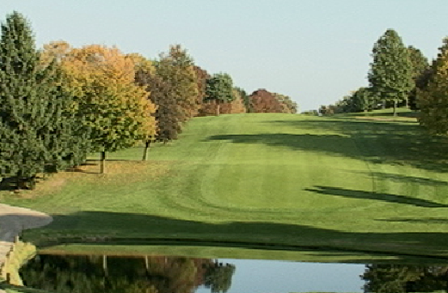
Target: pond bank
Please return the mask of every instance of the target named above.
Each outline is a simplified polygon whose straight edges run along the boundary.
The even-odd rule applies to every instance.
[[[24,252],[32,251],[32,245],[17,241],[19,236],[23,230],[41,227],[51,223],[52,217],[46,214],[29,209],[16,207],[4,204],[0,204],[0,277],[3,279],[8,279],[7,275],[7,271],[8,262],[10,261],[14,262],[16,257],[19,257],[14,253],[17,248],[21,255]],[[2,292],[0,288],[0,293]]]

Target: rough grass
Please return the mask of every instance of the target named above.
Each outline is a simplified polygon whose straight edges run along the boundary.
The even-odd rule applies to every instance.
[[[129,246],[136,250],[165,243],[183,245],[301,251],[323,257],[337,253],[340,261],[355,259],[362,261],[390,253],[403,260],[417,256],[426,256],[443,263],[448,256],[448,174],[448,144],[444,138],[427,136],[414,121],[401,122],[366,120],[353,116],[328,118],[281,114],[244,114],[196,118],[189,123],[179,140],[166,145],[157,145],[150,151],[149,162],[139,162],[142,149],[137,147],[109,155],[108,175],[96,175],[97,165],[87,165],[77,172],[61,173],[45,181],[38,190],[18,195],[3,191],[3,201],[47,212],[54,216],[54,222],[45,228],[26,233],[27,240],[48,248],[61,243],[73,243],[81,251],[84,244],[108,244]]]

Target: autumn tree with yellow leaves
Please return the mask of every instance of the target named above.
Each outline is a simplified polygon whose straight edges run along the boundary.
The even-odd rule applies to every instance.
[[[148,93],[143,86],[134,83],[136,60],[135,56],[127,56],[115,47],[110,48],[99,45],[90,45],[81,48],[69,49],[60,60],[68,85],[75,98],[77,110],[84,118],[85,123],[91,130],[91,140],[95,150],[101,153],[100,174],[105,172],[106,153],[133,146],[139,141],[148,139],[156,135],[156,122],[153,116],[157,107],[148,99]],[[59,52],[55,47],[49,47],[55,52]]]

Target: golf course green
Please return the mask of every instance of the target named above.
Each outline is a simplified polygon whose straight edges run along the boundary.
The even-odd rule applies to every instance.
[[[99,175],[95,156],[76,171],[57,174],[41,182],[36,190],[15,194],[8,191],[0,191],[3,202],[47,212],[54,217],[53,223],[41,229],[27,231],[23,237],[44,249],[56,251],[110,250],[137,251],[166,244],[177,246],[192,246],[198,250],[245,249],[301,251],[310,256],[347,261],[353,258],[360,260],[382,255],[402,259],[424,256],[441,261],[448,261],[448,144],[445,138],[428,136],[413,118],[392,119],[379,113],[364,117],[350,116],[318,117],[288,114],[240,114],[195,118],[189,122],[179,139],[167,144],[158,144],[151,148],[148,162],[140,161],[143,149],[136,147],[108,155],[107,174]]]

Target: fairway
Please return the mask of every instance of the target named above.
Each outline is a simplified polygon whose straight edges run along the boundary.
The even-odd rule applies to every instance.
[[[97,162],[92,160],[79,172],[61,173],[44,182],[35,192],[25,192],[20,199],[5,191],[0,191],[4,202],[49,213],[54,217],[54,222],[45,228],[25,233],[26,239],[47,248],[60,243],[98,243],[142,246],[148,244],[172,243],[199,244],[222,247],[247,247],[296,250],[313,250],[325,252],[345,252],[348,260],[352,254],[390,254],[405,258],[409,256],[431,256],[439,259],[448,258],[448,167],[446,157],[448,145],[445,139],[427,136],[414,120],[391,121],[360,119],[354,116],[326,118],[286,114],[240,114],[196,118],[189,122],[179,140],[151,148],[148,162],[140,162],[143,148],[137,147],[108,155],[108,175],[95,174]]]

